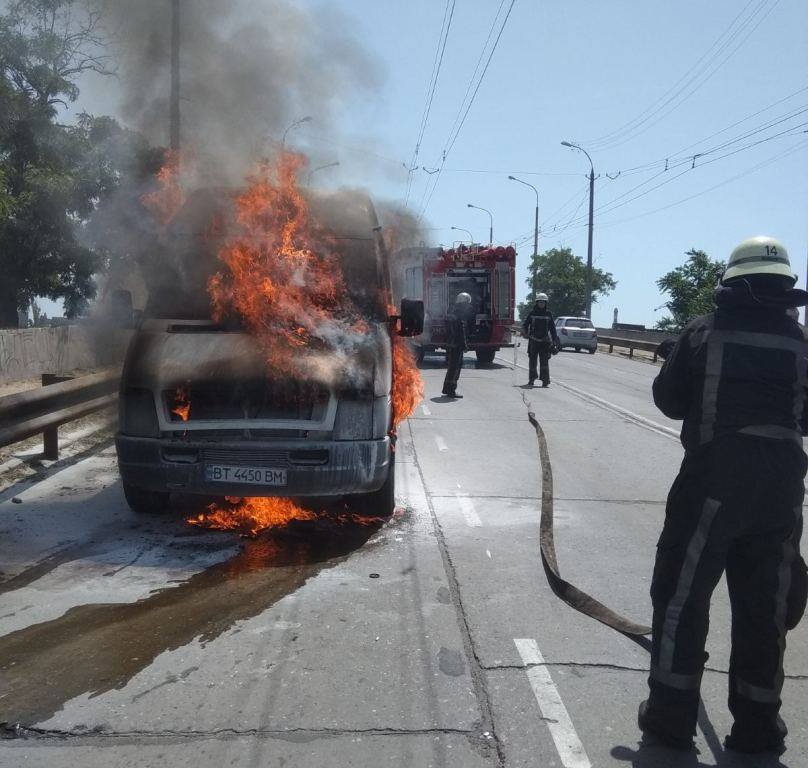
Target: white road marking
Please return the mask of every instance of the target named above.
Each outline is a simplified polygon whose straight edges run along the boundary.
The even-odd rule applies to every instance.
[[[448,450],[448,446],[445,441],[440,435],[436,435],[434,439],[439,451],[443,452]]]
[[[564,382],[554,379],[555,384],[586,401],[617,414],[631,421],[640,426],[663,435],[678,442],[680,438],[679,431],[653,421],[647,418],[592,394],[581,390]],[[517,364],[517,367],[527,370],[525,366]]]
[[[486,549],[486,554],[489,559],[493,558],[492,557],[490,550]]]
[[[424,404],[425,405],[421,405],[421,409],[424,415],[428,417],[432,415],[430,409]]]
[[[536,641],[532,639],[513,639],[524,665],[528,666],[527,676],[543,717],[546,721],[551,735],[564,768],[591,768],[591,763],[580,740],[565,706],[546,666]]]
[[[467,496],[457,494],[456,497],[462,514],[467,524],[471,527],[482,527],[482,521],[477,513],[472,500]]]

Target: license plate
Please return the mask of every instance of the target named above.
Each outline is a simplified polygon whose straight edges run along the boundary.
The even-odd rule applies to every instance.
[[[574,337],[583,338],[589,336],[584,332],[574,332]]]
[[[285,486],[287,482],[287,471],[283,469],[245,467],[221,465],[205,465],[205,477],[207,482],[233,483],[272,486]]]

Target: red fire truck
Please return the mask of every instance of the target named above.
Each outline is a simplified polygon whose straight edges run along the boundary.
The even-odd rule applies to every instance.
[[[515,297],[515,249],[511,246],[461,246],[455,249],[431,248],[424,247],[401,249],[394,257],[394,273],[396,277],[398,298],[422,299],[425,305],[424,333],[412,340],[420,363],[427,353],[446,348],[447,316],[459,292],[470,293],[475,309],[475,321],[468,333],[469,348],[475,351],[479,365],[492,364],[496,352],[503,347],[512,347],[511,328],[514,323]]]

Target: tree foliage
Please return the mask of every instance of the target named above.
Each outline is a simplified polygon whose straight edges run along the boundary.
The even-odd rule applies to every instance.
[[[574,316],[583,315],[586,307],[586,264],[568,248],[553,248],[531,258],[530,275],[526,281],[531,293],[531,297],[540,292],[548,294],[550,309],[555,316],[570,315]],[[592,302],[596,303],[598,298],[607,295],[615,288],[617,284],[611,273],[598,269],[593,269],[592,282]],[[524,318],[533,306],[529,298],[527,302],[520,303],[519,309],[520,320]]]
[[[88,70],[107,72],[107,60],[101,51],[100,14],[90,5],[71,0],[18,0],[9,4],[0,19],[0,208],[3,214],[0,223],[0,326],[16,326],[17,309],[27,308],[35,295],[64,300],[68,317],[80,313],[95,292],[93,276],[102,264],[99,256],[83,243],[81,230],[101,198],[117,186],[120,176],[112,161],[116,153],[107,152],[114,138],[126,133],[111,119],[82,115],[75,126],[62,125],[57,121],[59,107],[78,98],[77,78]]]
[[[726,267],[724,262],[711,260],[703,250],[692,249],[686,252],[687,259],[684,264],[665,274],[656,282],[659,289],[671,297],[665,304],[671,316],[658,321],[656,328],[671,332],[679,332],[695,317],[711,312],[715,308],[714,297],[715,288]]]

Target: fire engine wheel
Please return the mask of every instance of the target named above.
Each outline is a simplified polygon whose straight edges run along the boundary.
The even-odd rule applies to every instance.
[[[354,496],[352,499],[355,512],[364,517],[373,517],[386,518],[392,516],[395,509],[395,454],[391,454],[387,479],[381,488],[374,492]]]
[[[150,491],[133,486],[124,480],[122,484],[125,497],[128,505],[132,511],[138,514],[147,514],[152,515],[165,514],[170,512],[170,496],[169,492]]]
[[[480,367],[486,367],[492,365],[495,358],[496,350],[487,348],[477,349],[476,351],[477,365]]]

